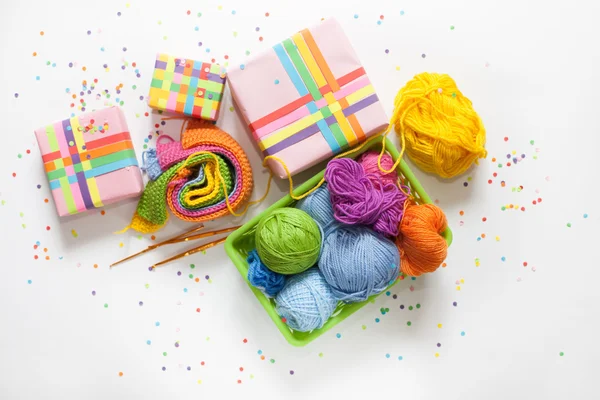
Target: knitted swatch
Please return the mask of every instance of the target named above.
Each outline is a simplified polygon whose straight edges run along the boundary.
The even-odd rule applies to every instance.
[[[135,214],[129,227],[143,233],[151,233],[157,231],[166,224],[168,217],[167,207],[180,219],[198,222],[212,220],[229,214],[231,210],[235,210],[248,201],[251,195],[253,184],[251,167],[245,153],[236,141],[225,132],[214,125],[205,121],[191,120],[182,136],[182,142],[157,143],[156,153],[149,154],[149,162],[152,166],[152,176],[140,200]]]

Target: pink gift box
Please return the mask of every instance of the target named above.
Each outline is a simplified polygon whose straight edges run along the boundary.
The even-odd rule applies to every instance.
[[[57,211],[60,216],[70,215],[94,208],[98,208],[128,198],[140,196],[144,186],[128,128],[122,111],[116,106],[61,121],[39,128],[35,132]]]
[[[371,83],[355,52],[339,24],[333,19],[328,19],[309,29],[305,29],[253,58],[246,63],[228,72],[228,80],[237,105],[264,157],[271,155],[281,159],[293,175],[354,146],[385,129],[388,123],[387,117]],[[270,159],[268,163],[272,171],[281,178],[286,178],[286,172],[280,162]]]

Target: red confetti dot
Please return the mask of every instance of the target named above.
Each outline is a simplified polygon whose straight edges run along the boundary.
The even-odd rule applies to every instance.
[[[493,182],[490,178],[488,181],[488,184],[492,184]]]
[[[155,234],[154,236],[153,234],[151,237],[151,240],[155,240],[156,238]]]
[[[98,79],[94,79],[94,83],[98,83]]]
[[[147,117],[149,116],[149,113],[147,112],[146,111],[144,115]]]
[[[484,216],[482,219],[483,222],[486,222],[487,220],[486,216],[485,218]]]
[[[240,372],[243,372],[244,369],[245,368],[241,367],[239,368]]]
[[[281,318],[281,319],[283,323],[286,323],[287,321],[288,320],[284,317]]]
[[[30,154],[31,152],[28,148],[26,151],[27,154]]]
[[[504,140],[505,142],[509,140],[508,137],[504,137]]]
[[[493,174],[493,177],[497,177],[497,173],[495,171]]]
[[[159,128],[161,126],[158,124],[159,123],[155,124],[155,128]]]
[[[37,243],[36,245],[33,246],[34,249],[37,249],[38,247]]]
[[[523,266],[526,267],[527,267],[528,263],[527,262],[523,262]]]
[[[13,177],[16,177],[16,173],[14,171],[12,174]]]
[[[521,211],[525,211],[525,207],[521,207]]]
[[[265,17],[269,17],[270,13],[268,12],[266,12],[265,15]]]
[[[205,362],[203,361],[201,361],[201,365],[204,366],[205,364]]]
[[[216,61],[215,58],[212,58],[211,61],[213,63],[217,62]]]
[[[189,10],[187,10],[186,14],[189,15],[191,14],[191,11]]]
[[[38,260],[36,259],[38,259],[38,255],[34,255],[34,259]]]
[[[380,15],[380,20],[383,20],[384,19],[384,15]]]
[[[263,37],[261,35],[259,38],[260,43],[261,42],[263,41]]]
[[[229,59],[229,56],[228,55],[224,55],[224,59],[227,59],[225,60]]]
[[[197,308],[196,311],[197,312],[199,313],[201,310],[200,308]]]
[[[537,203],[536,199],[535,201],[534,199],[532,202],[533,205],[536,205]]]
[[[249,341],[246,339],[247,338],[243,339],[243,343],[247,343]]]
[[[509,167],[511,166],[511,163],[509,162],[508,161],[506,165]]]
[[[237,382],[239,384],[243,383],[242,382],[242,381],[238,379]]]
[[[50,226],[46,226],[46,230],[48,231],[52,228]]]
[[[537,200],[539,204],[540,203],[542,202],[542,198],[538,198]]]
[[[105,210],[102,210],[100,211],[101,215],[105,215],[106,214]]]
[[[94,124],[95,122],[95,120],[94,119],[90,119],[90,124]]]
[[[137,63],[136,65],[136,62],[133,62],[132,65],[132,67],[136,67]]]

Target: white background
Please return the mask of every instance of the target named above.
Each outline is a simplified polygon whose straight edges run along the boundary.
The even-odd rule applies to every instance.
[[[306,398],[507,399],[593,399],[600,352],[597,341],[599,326],[598,202],[597,198],[600,95],[599,71],[600,4],[596,1],[451,0],[361,1],[129,1],[2,1],[0,7],[0,121],[2,129],[0,157],[0,399],[47,399]],[[72,218],[58,219],[52,202],[33,129],[78,113],[82,80],[99,79],[93,94],[84,96],[89,111],[122,102],[139,158],[147,137],[160,120],[138,96],[147,96],[156,52],[235,65],[293,33],[331,15],[338,19],[351,39],[390,116],[396,91],[415,74],[425,71],[449,73],[472,102],[486,124],[489,157],[457,180],[446,181],[415,171],[424,187],[446,212],[455,236],[445,268],[415,281],[403,280],[392,291],[398,298],[384,295],[303,349],[286,343],[220,247],[149,273],[148,265],[182,249],[165,248],[111,270],[108,264],[152,243],[148,236],[112,234],[127,224],[136,206],[134,201]],[[253,163],[257,198],[264,190],[267,176],[227,93],[219,125],[240,141]],[[264,204],[251,210],[253,216],[286,192],[281,181]],[[164,239],[187,226],[173,220],[156,238]],[[527,157],[516,165],[498,167],[512,151]],[[170,121],[160,130],[178,136],[180,122]],[[228,227],[235,221],[225,218],[209,227]],[[526,211],[500,208],[513,203]],[[111,95],[95,99],[105,88]],[[142,76],[137,79],[133,61]],[[121,95],[114,88],[123,83]]]

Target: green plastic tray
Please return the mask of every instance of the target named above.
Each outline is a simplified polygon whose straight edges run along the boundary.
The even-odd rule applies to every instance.
[[[276,312],[274,300],[268,298],[259,290],[250,285],[247,278],[248,266],[246,259],[248,252],[254,249],[254,229],[263,216],[275,209],[291,206],[296,202],[288,194],[228,236],[225,245],[225,250],[252,291],[288,342],[295,346],[304,346],[318,337],[382,294],[374,296],[363,302],[348,304],[340,302],[332,317],[328,320],[322,328],[307,332],[294,331],[285,324]],[[398,171],[405,179],[405,183],[411,188],[411,192],[419,204],[431,203],[431,200],[403,159],[398,167]],[[293,191],[296,196],[303,194],[315,186],[325,174],[323,170]],[[359,152],[353,154],[354,159],[368,149],[381,150],[381,137],[372,138]],[[396,161],[399,155],[398,151],[387,138],[384,143],[386,150]],[[452,231],[448,228],[442,233],[449,246],[452,241]],[[394,285],[398,280],[390,286]]]

